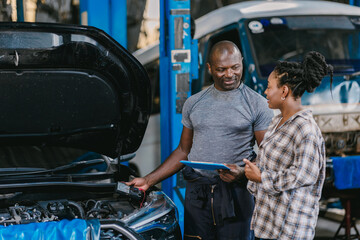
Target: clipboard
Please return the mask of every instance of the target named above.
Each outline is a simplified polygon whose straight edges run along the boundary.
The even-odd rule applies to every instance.
[[[180,162],[184,164],[193,168],[201,169],[206,170],[213,170],[222,169],[231,170],[226,165],[219,163],[205,162],[193,161],[181,160]]]

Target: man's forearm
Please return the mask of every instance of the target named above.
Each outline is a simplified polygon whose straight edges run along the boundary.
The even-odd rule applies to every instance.
[[[187,159],[187,154],[178,149],[176,149],[159,167],[144,177],[149,185],[152,186],[160,182],[176,173],[184,167],[184,165],[179,161]]]

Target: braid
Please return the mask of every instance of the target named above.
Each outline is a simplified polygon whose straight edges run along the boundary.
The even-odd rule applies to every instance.
[[[324,56],[317,52],[311,50],[305,57],[302,63],[291,62],[287,62],[283,61],[278,63],[274,70],[279,76],[279,82],[280,86],[286,84],[291,89],[292,93],[295,98],[301,97],[306,90],[310,93],[314,91],[316,87],[320,85],[323,78],[326,75],[330,72],[331,78],[331,86],[332,84],[332,66],[327,64]]]
[[[327,64],[326,64],[324,56],[317,52],[312,51],[314,52],[309,52],[302,63],[304,71],[303,78],[306,84],[306,89],[309,93],[314,91],[316,87],[320,85],[323,77],[328,74],[327,73]]]
[[[300,96],[304,93],[305,89],[301,86],[303,75],[303,70],[301,64],[296,62],[291,62],[281,61],[283,62],[279,62],[275,68],[275,72],[280,76],[279,81],[279,85],[281,86],[285,85],[285,84],[289,86],[293,93],[293,96],[296,98]]]

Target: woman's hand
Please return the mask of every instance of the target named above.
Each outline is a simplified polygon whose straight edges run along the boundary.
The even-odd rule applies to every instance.
[[[245,176],[250,180],[254,182],[256,182],[260,183],[261,181],[261,174],[260,170],[255,164],[251,162],[247,159],[242,160],[244,161],[246,165],[245,166]]]

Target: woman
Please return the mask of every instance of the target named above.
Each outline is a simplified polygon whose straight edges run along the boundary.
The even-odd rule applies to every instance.
[[[324,56],[317,52],[309,52],[302,63],[290,62],[279,62],[268,78],[268,87],[265,92],[270,109],[279,109],[281,113],[274,117],[260,145],[256,165],[245,159],[245,175],[250,180],[247,185],[248,189],[255,197],[256,203],[251,225],[256,237],[263,239],[314,239],[322,186],[324,182],[326,165],[324,140],[320,130],[313,118],[311,110],[302,108],[301,97],[305,91],[312,92],[319,86],[324,76],[330,71],[332,84],[332,67],[326,64]]]

